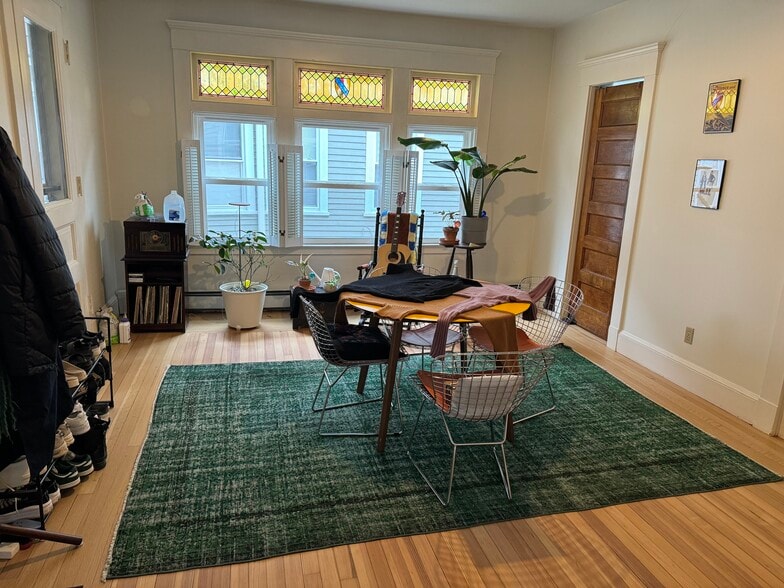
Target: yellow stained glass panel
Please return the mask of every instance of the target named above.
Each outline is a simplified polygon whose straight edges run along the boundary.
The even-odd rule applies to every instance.
[[[381,111],[385,110],[385,88],[386,76],[382,74],[349,72],[333,70],[326,70],[300,67],[299,72],[299,90],[298,103],[305,105],[339,105]]]
[[[439,112],[448,113],[470,114],[472,107],[472,80],[417,77],[413,77],[411,90],[412,94],[411,111]]]
[[[209,61],[200,59],[198,63],[199,79],[199,96],[206,96],[269,101],[269,67],[265,65],[236,63],[220,61]]]

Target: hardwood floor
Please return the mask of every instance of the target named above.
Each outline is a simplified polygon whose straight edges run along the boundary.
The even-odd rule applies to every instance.
[[[784,586],[784,482],[614,506],[597,510],[553,515],[428,535],[398,538],[314,551],[243,564],[111,581],[108,587],[275,586],[690,586]],[[318,357],[307,330],[292,331],[286,314],[266,313],[261,329],[239,333],[227,329],[222,319],[196,316],[185,334],[134,334],[132,344],[114,346],[116,406],[111,413],[108,466],[92,475],[58,503],[48,523],[48,529],[83,536],[85,542],[78,548],[42,541],[0,566],[0,586],[38,587],[97,586],[135,462],[146,433],[157,388],[168,364],[293,360]],[[784,440],[766,435],[612,351],[586,332],[572,327],[564,338],[567,344],[638,391],[777,473],[784,473]]]

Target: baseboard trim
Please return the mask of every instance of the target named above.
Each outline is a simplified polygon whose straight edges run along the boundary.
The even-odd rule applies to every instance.
[[[748,423],[763,430],[758,415],[760,397],[745,389],[719,376],[626,332],[621,332],[618,337],[617,352],[629,358],[698,396],[706,400]],[[766,432],[771,432],[772,424]],[[771,412],[775,416],[775,409]]]

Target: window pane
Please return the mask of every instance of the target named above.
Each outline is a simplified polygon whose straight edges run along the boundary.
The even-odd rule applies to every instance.
[[[358,108],[377,111],[382,111],[386,108],[385,101],[385,90],[387,75],[380,72],[354,72],[339,68],[329,69],[321,69],[306,67],[298,67],[299,87],[298,104],[303,105],[332,105]]]
[[[203,146],[205,165],[205,178],[252,178],[259,179],[267,177],[266,169],[267,133],[267,125],[236,121],[227,121],[205,120],[202,127]]]
[[[460,194],[454,173],[434,165],[433,161],[445,160],[449,158],[445,148],[424,151],[420,151],[422,162],[419,169],[419,178],[417,195],[418,209],[424,209],[426,213],[424,239],[430,243],[443,236],[441,229],[442,224],[440,215],[436,211],[443,210],[461,210]],[[413,136],[428,137],[436,139],[448,144],[451,150],[458,150],[472,145],[474,140],[474,131],[469,129],[428,128],[417,126],[409,129],[409,134]]]
[[[39,150],[38,154],[44,193],[44,202],[52,202],[68,198],[63,139],[57,90],[52,37],[51,32],[25,18],[25,25],[29,64],[33,98],[33,106]]]
[[[375,219],[375,208],[380,199],[381,185],[381,162],[382,144],[386,144],[386,129],[362,123],[322,124],[303,123],[300,127],[300,136],[306,160],[304,166],[304,242],[311,244],[339,241],[347,243],[367,243],[372,241]]]
[[[304,233],[309,244],[338,242],[353,243],[372,244],[375,226],[375,208],[372,215],[366,214],[366,199],[378,199],[378,191],[369,191],[361,189],[332,188],[322,190],[329,203],[329,212],[328,216],[310,214],[306,212],[304,216]]]
[[[470,114],[472,109],[472,90],[474,85],[471,80],[466,79],[414,76],[412,80],[411,93],[411,107],[412,111]]]
[[[197,114],[195,120],[202,146],[203,164],[204,198],[206,229],[234,233],[238,227],[238,207],[229,205],[238,201],[251,205],[241,209],[242,230],[251,229],[267,232],[269,228],[268,209],[269,187],[268,144],[271,133],[271,121],[265,119],[225,115]]]
[[[269,89],[269,65],[225,61],[197,59],[199,76],[198,87],[198,96],[205,96],[262,101],[268,102],[270,94]]]
[[[207,182],[205,186],[206,213],[209,230],[223,231],[229,233],[235,233],[239,227],[239,216],[238,209],[241,209],[241,230],[265,230],[266,224],[266,186],[230,185],[211,183]],[[235,202],[250,203],[249,207],[238,207],[229,205]]]

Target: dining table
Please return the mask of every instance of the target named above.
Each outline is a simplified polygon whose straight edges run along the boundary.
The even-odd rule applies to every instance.
[[[340,293],[339,305],[340,312],[344,312],[347,305],[372,314],[371,324],[377,324],[382,318],[390,324],[390,352],[388,361],[376,447],[379,453],[384,453],[396,381],[397,369],[400,358],[401,342],[404,325],[408,322],[436,322],[441,311],[453,305],[466,302],[466,297],[455,294],[434,300],[415,302],[362,292],[347,292]],[[485,328],[493,343],[495,350],[499,352],[516,351],[517,347],[515,316],[524,312],[532,305],[528,302],[505,302],[498,304],[466,311],[458,315],[452,322],[463,324],[479,323]],[[358,392],[362,393],[368,367],[361,368]],[[508,440],[513,441],[513,429],[509,421],[507,427]]]

